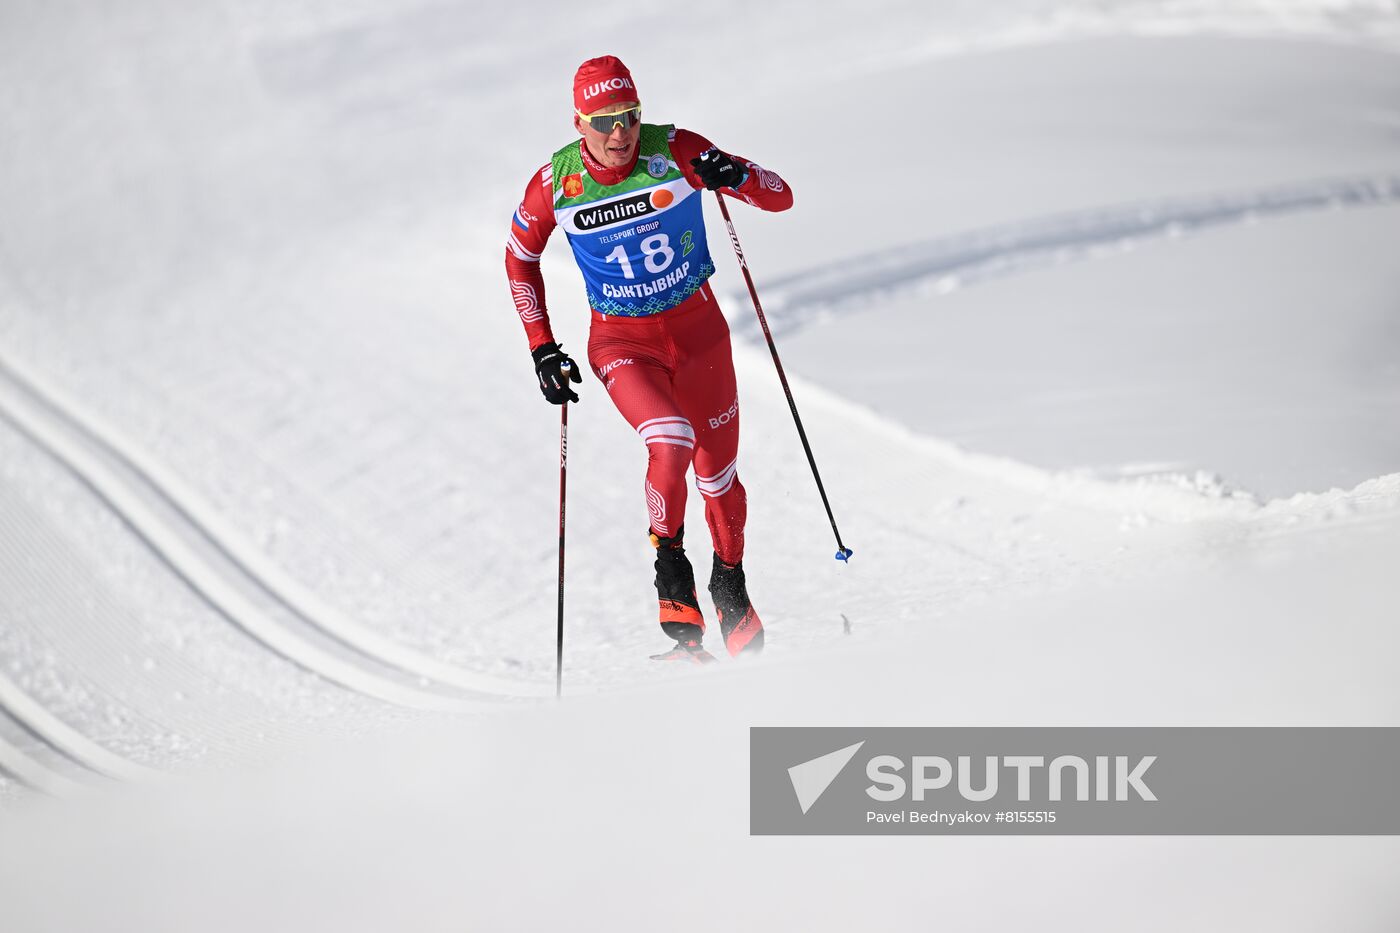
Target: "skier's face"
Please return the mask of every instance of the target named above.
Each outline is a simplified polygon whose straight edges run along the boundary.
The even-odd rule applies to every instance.
[[[620,121],[613,124],[610,132],[600,132],[583,119],[576,115],[575,124],[584,139],[590,153],[599,163],[610,168],[624,168],[631,163],[636,154],[641,130],[640,122],[635,122],[625,129]],[[591,116],[612,113],[618,113],[638,107],[634,101],[606,107]]]

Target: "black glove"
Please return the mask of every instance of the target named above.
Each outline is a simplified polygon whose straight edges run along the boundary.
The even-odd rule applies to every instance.
[[[559,345],[553,342],[548,342],[534,349],[532,353],[541,390],[546,400],[555,405],[561,405],[568,401],[579,402],[579,397],[569,386],[569,382],[582,383],[582,377],[578,367],[570,357],[564,353]]]
[[[744,167],[729,156],[716,148],[711,148],[697,158],[690,160],[706,189],[713,191],[723,188],[737,189],[747,179],[747,172]]]

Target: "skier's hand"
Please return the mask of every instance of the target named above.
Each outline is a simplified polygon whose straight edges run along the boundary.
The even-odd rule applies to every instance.
[[[579,368],[569,356],[563,352],[560,346],[552,341],[535,348],[532,353],[541,390],[546,400],[555,405],[561,405],[569,401],[578,402],[580,397],[568,386],[570,381],[581,384],[583,380]]]
[[[724,188],[737,189],[747,178],[747,172],[744,167],[729,156],[716,148],[712,148],[690,161],[700,179],[707,189],[712,191]]]

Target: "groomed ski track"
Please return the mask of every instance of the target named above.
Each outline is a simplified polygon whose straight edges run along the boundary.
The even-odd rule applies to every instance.
[[[0,360],[0,410],[4,417],[61,462],[108,503],[174,572],[216,609],[276,652],[335,683],[388,702],[426,710],[460,711],[472,707],[469,700],[437,695],[396,683],[391,677],[355,666],[272,620],[268,610],[255,604],[246,592],[254,586],[305,622],[368,659],[427,680],[489,696],[541,697],[551,694],[546,687],[480,676],[401,648],[325,604],[252,549],[243,544],[179,480],[64,399],[52,389],[40,390],[34,373],[21,375],[13,361]]]
[[[105,503],[166,567],[213,610],[283,658],[340,687],[388,704],[424,712],[461,713],[482,709],[482,703],[552,696],[551,686],[493,678],[437,661],[383,638],[323,602],[238,538],[178,479],[59,392],[43,386],[41,377],[12,360],[0,360],[0,418],[39,448]],[[72,796],[99,779],[147,782],[162,773],[113,752],[74,729],[0,671],[0,717],[52,754],[36,754],[0,733],[0,770],[32,789],[52,796]]]
[[[1400,204],[1400,175],[1301,181],[1252,191],[1224,192],[1210,196],[1156,200],[1050,216],[940,238],[874,254],[858,255],[765,282],[765,301],[770,310],[781,311],[769,325],[776,336],[797,330],[812,316],[865,305],[924,288],[943,294],[981,281],[1103,253],[1112,254],[1161,238],[1177,238],[1224,226],[1257,223],[1272,218],[1316,211],[1335,211]],[[749,321],[740,330],[752,340],[757,336],[757,322]],[[743,300],[737,291],[730,303]]]

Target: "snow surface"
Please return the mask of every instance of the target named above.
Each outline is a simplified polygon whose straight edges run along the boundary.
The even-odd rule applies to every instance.
[[[123,6],[6,4],[0,15],[0,741],[0,925],[6,930],[314,928],[550,928],[868,926],[1381,929],[1399,916],[1390,839],[750,839],[747,835],[747,726],[782,724],[1395,724],[1395,555],[1400,547],[1400,292],[1393,246],[1400,234],[1400,9],[1388,2],[870,3],[863,7],[722,5],[745,29],[689,22],[684,42],[618,36],[632,6],[474,8],[384,1],[215,4],[145,0]],[[502,231],[527,176],[567,134],[567,85],[577,61],[605,50],[630,62],[653,121],[677,121],[782,171],[798,194],[791,214],[735,213],[854,564],[831,562],[834,546],[734,267],[720,259],[743,402],[751,590],[771,632],[763,663],[688,676],[656,666],[639,444],[591,380],[571,414],[567,704],[530,703],[553,684],[557,417],[538,400],[501,273]],[[557,334],[574,351],[586,343],[576,275],[560,242],[544,260]],[[108,792],[48,803],[9,778],[59,795],[92,784]],[[187,778],[108,785],[146,768]]]

